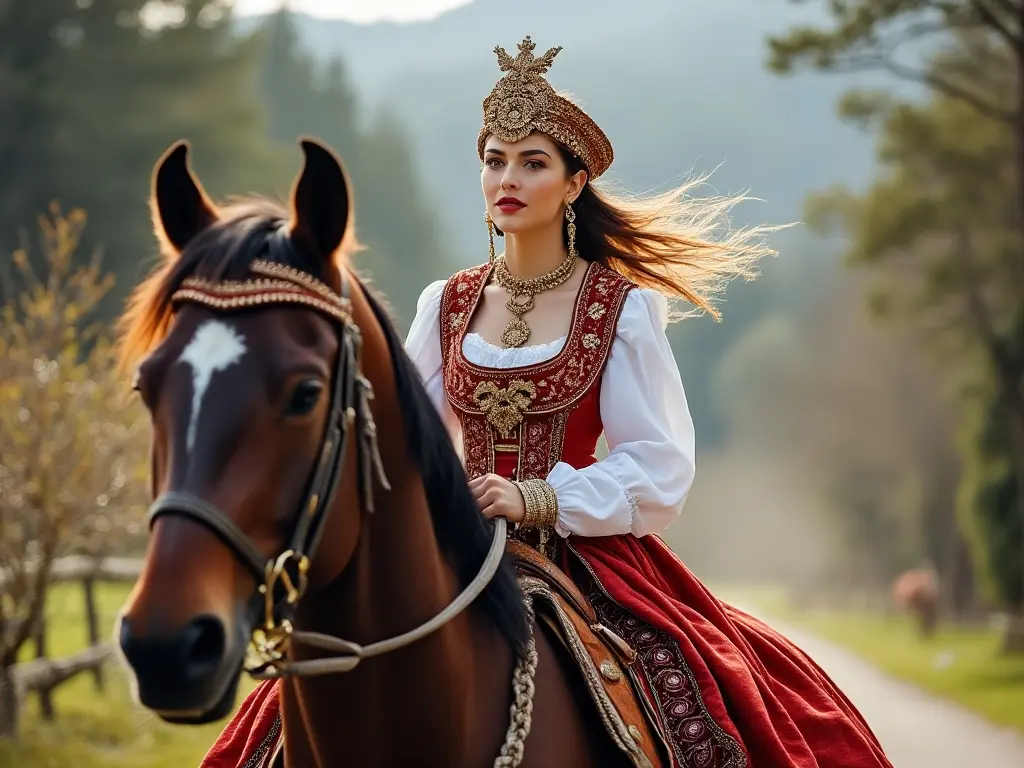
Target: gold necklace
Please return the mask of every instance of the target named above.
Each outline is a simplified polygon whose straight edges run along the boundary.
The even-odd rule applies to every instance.
[[[566,259],[550,272],[532,279],[521,279],[509,274],[504,256],[495,259],[492,275],[493,279],[511,295],[505,306],[513,315],[501,336],[502,343],[507,347],[520,347],[527,341],[531,333],[531,329],[522,316],[534,308],[534,295],[552,289],[562,284],[573,274],[576,264],[576,256],[574,249],[570,249]],[[518,301],[518,297],[526,297],[523,302]]]

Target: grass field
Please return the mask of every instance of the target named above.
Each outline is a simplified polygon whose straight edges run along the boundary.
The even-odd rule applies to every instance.
[[[0,740],[0,766],[31,768],[182,768],[197,765],[222,728],[223,722],[197,727],[169,726],[131,700],[127,682],[118,662],[112,661],[105,667],[106,689],[102,694],[95,691],[92,675],[84,674],[64,684],[53,696],[57,719],[49,724],[40,718],[37,698],[33,695],[22,714],[19,738],[16,743]],[[82,649],[86,644],[83,597],[79,585],[62,585],[52,593],[47,608],[50,629],[48,654],[57,657]],[[96,591],[104,630],[110,636],[117,612],[128,594],[128,586],[104,585]],[[31,656],[33,648],[29,646],[27,655]]]
[[[1012,727],[1024,733],[1024,656],[1008,656],[1000,653],[1000,638],[997,630],[972,627],[941,626],[935,637],[925,641],[919,640],[908,617],[877,615],[852,611],[798,611],[791,606],[780,592],[769,590],[753,592],[722,589],[717,592],[724,600],[757,607],[765,615],[807,630],[854,652],[895,677],[914,684],[936,695],[956,702],[997,724]]]
[[[875,616],[856,612],[821,611],[801,612],[794,610],[778,592],[722,589],[715,592],[727,601],[758,608],[764,615],[800,626],[853,651],[894,676],[966,706],[990,720],[1024,732],[1024,658],[1000,655],[998,634],[991,630],[945,627],[929,642],[918,640],[909,621],[902,617]],[[103,694],[95,692],[91,675],[85,674],[63,685],[54,696],[57,719],[50,724],[40,720],[37,699],[32,697],[22,719],[18,743],[0,741],[0,765],[32,768],[184,768],[197,765],[222,728],[223,722],[195,728],[169,726],[132,702],[126,680],[116,662],[106,666],[107,688]],[[75,584],[56,588],[48,605],[50,654],[58,657],[82,648],[86,641],[82,594]],[[127,587],[106,585],[97,591],[103,622],[108,632],[127,594]]]

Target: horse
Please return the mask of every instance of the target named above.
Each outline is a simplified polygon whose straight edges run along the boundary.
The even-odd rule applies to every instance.
[[[891,600],[898,609],[913,615],[916,619],[918,634],[921,639],[927,639],[934,636],[939,618],[940,588],[938,575],[932,568],[925,567],[907,570],[896,577],[891,585]]]
[[[258,676],[279,677],[284,765],[621,766],[629,764],[609,738],[566,651],[544,622],[535,621],[504,548],[504,521],[486,522],[473,500],[460,459],[398,336],[384,300],[350,263],[355,250],[353,190],[342,162],[329,146],[305,136],[302,167],[285,205],[254,196],[218,207],[191,169],[188,141],[177,142],[157,161],[152,176],[151,210],[163,258],[152,274],[134,291],[121,321],[124,362],[136,370],[134,386],[152,417],[150,528],[141,574],[119,615],[115,638],[138,702],[169,723],[200,724],[232,713],[243,668]]]

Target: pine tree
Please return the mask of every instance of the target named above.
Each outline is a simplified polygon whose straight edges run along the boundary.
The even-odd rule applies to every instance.
[[[835,217],[851,237],[850,262],[872,268],[880,278],[870,298],[875,308],[923,327],[960,372],[972,420],[964,425],[965,480],[960,495],[965,532],[975,545],[975,557],[994,598],[1017,615],[1006,636],[1006,648],[1024,652],[1024,333],[1024,110],[1024,1],[953,0],[945,3],[924,3],[917,0],[860,0],[831,4],[834,29],[800,28],[770,41],[773,67],[784,73],[804,63],[826,72],[876,68],[927,86],[932,93],[925,103],[905,103],[886,93],[851,92],[843,102],[843,116],[863,126],[881,130],[878,182],[862,197],[843,192],[818,199],[814,206],[824,219]],[[896,59],[899,46],[921,42],[926,36],[941,42],[922,66]]]
[[[59,99],[52,93],[54,80],[59,73],[60,44],[57,35],[51,33],[72,3],[39,2],[31,3],[8,2],[0,4],[0,252],[18,245],[18,231],[30,229],[35,215],[45,210],[45,202],[55,183],[58,170],[51,151],[61,119]],[[9,287],[11,276],[0,273],[0,288]]]
[[[341,59],[334,59],[322,66],[302,51],[299,37],[288,11],[281,11],[268,18],[262,29],[264,48],[261,84],[270,117],[269,137],[292,148],[300,135],[311,134],[327,142],[340,154],[355,187],[356,234],[367,250],[356,257],[357,265],[388,298],[402,325],[410,322],[418,295],[427,282],[449,275],[458,260],[445,258],[442,235],[435,219],[424,203],[425,196],[410,154],[410,144],[397,118],[385,112],[365,126],[361,125],[358,100]]]
[[[188,138],[195,147],[197,163],[212,192],[269,191],[268,180],[281,175],[284,160],[265,139],[264,117],[255,82],[260,47],[256,38],[237,38],[230,23],[230,6],[223,0],[179,0],[154,4],[145,0],[50,0],[22,4],[0,28],[0,49],[9,88],[20,94],[19,113],[25,116],[10,130],[0,130],[0,170],[11,168],[10,155],[22,157],[10,173],[0,173],[0,199],[20,198],[17,205],[0,210],[0,232],[8,237],[19,228],[27,228],[52,199],[88,211],[91,224],[86,249],[98,246],[106,253],[105,262],[118,279],[106,308],[107,317],[118,311],[121,299],[143,272],[148,256],[156,254],[146,205],[151,170],[160,153],[176,139]],[[8,41],[26,49],[26,56],[4,49]]]

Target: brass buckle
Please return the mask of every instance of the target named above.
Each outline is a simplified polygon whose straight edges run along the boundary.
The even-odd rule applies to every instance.
[[[254,658],[247,668],[250,673],[264,670],[275,665],[286,657],[293,629],[290,619],[285,618],[278,622],[275,613],[274,593],[279,581],[286,589],[285,604],[291,606],[295,605],[305,592],[308,583],[307,576],[310,564],[308,558],[289,549],[276,559],[267,562],[264,583],[260,585],[259,591],[264,597],[264,622],[254,630],[251,640],[251,651]],[[291,560],[297,564],[298,585],[294,582],[286,567]]]

